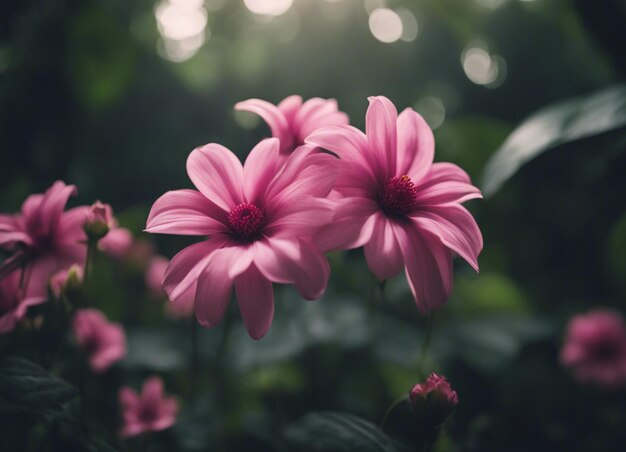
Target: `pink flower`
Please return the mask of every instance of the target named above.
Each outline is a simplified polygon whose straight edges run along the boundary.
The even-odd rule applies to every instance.
[[[158,255],[153,257],[149,264],[145,274],[145,282],[153,297],[158,298],[166,298],[167,295],[162,285],[166,270],[169,264],[169,259]],[[170,302],[165,305],[165,309],[168,317],[176,319],[179,318],[189,317],[194,311],[194,298],[191,294],[182,297],[174,302]]]
[[[369,267],[378,279],[384,280],[394,276],[404,269],[419,311],[427,312],[446,302],[452,287],[452,252],[457,253],[478,270],[477,257],[483,246],[482,236],[473,217],[460,203],[481,196],[480,191],[472,185],[468,176],[461,168],[449,163],[433,163],[434,151],[434,139],[431,130],[420,115],[408,108],[398,116],[395,106],[385,97],[369,97],[370,104],[366,117],[366,134],[351,126],[320,128],[307,138],[306,142],[335,152],[340,157],[339,172],[335,186],[337,202],[335,216],[332,223],[318,234],[317,243],[323,250],[355,248],[364,245],[365,256]]]
[[[130,387],[122,387],[119,392],[119,402],[121,406],[124,425],[120,433],[121,438],[126,438],[138,435],[145,432],[154,431],[160,431],[168,428],[175,424],[178,405],[176,398],[172,397],[165,397],[164,393],[163,382],[159,377],[152,377],[144,382],[142,393],[140,395]]]
[[[126,340],[123,327],[118,323],[109,322],[103,313],[96,309],[90,308],[88,309],[81,309],[76,312],[73,322],[73,329],[74,335],[79,345],[89,357],[90,364],[94,372],[99,373],[103,372],[126,355]]]
[[[68,198],[76,193],[76,187],[57,180],[44,194],[35,194],[28,197],[23,204],[20,213],[12,215],[0,215],[0,247],[12,250],[24,250],[16,252],[13,258],[22,257],[27,261],[29,270],[29,284],[36,284],[38,291],[45,291],[50,275],[75,263],[84,264],[86,254],[85,237],[83,226],[89,207],[83,206],[64,211]]]
[[[444,376],[440,376],[432,372],[431,374],[423,384],[416,384],[411,390],[409,394],[411,405],[419,418],[423,422],[429,427],[434,427],[438,426],[444,422],[450,414],[453,408],[458,402],[458,396]]]
[[[15,329],[17,322],[23,318],[27,311],[28,307],[46,302],[46,297],[43,291],[36,293],[34,285],[29,286],[26,292],[20,288],[21,270],[16,270],[11,273],[0,281],[0,334],[11,332]]]
[[[104,237],[98,241],[98,248],[107,255],[116,259],[123,259],[127,257],[133,244],[133,234],[126,228],[116,226],[118,221],[114,221],[114,225]]]
[[[116,221],[113,216],[113,212],[111,206],[108,204],[104,204],[98,200],[89,209],[84,225],[84,229],[88,236],[94,240],[98,240],[106,236],[110,229],[111,229],[116,225]]]
[[[561,352],[561,362],[565,365],[572,368],[577,379],[582,382],[594,382],[607,387],[617,387],[626,383],[626,326],[621,315],[615,312],[606,310],[597,310],[573,317],[568,324],[565,342]]]
[[[70,268],[62,270],[54,274],[50,279],[49,285],[52,293],[56,298],[60,298],[62,294],[66,289],[68,285],[77,288],[79,288],[82,283],[83,277],[83,268],[75,263]]]
[[[279,163],[279,141],[273,137],[262,141],[251,151],[243,166],[232,152],[218,144],[209,144],[192,151],[187,162],[187,172],[198,190],[169,191],[154,203],[147,221],[147,232],[208,236],[206,240],[184,249],[173,258],[164,276],[164,288],[173,302],[191,294],[195,300],[195,315],[202,326],[212,327],[221,321],[234,288],[245,325],[251,337],[258,339],[267,333],[272,321],[274,309],[272,282],[294,284],[305,299],[319,298],[325,289],[330,271],[327,259],[308,239],[332,217],[332,205],[326,198],[336,178],[336,158],[324,153],[313,152],[311,147],[303,146],[290,155],[283,166]]]
[[[286,98],[276,106],[266,101],[257,99],[250,99],[236,104],[234,109],[255,113],[262,117],[271,129],[272,135],[280,140],[280,154],[288,154],[292,152],[299,146],[303,144],[306,137],[315,130],[321,127],[335,125],[347,125],[349,121],[348,116],[339,110],[335,99],[312,98],[303,103],[302,98],[294,95]]]

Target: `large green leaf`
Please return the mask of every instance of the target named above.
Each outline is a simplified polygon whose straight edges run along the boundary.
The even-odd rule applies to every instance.
[[[544,152],[557,146],[608,132],[626,126],[626,85],[618,85],[588,96],[559,102],[541,109],[532,115],[516,128],[487,163],[483,176],[482,188],[486,197],[492,195],[524,164]]]
[[[56,415],[61,413],[65,405],[77,395],[77,389],[66,382],[52,375],[42,368],[24,359],[12,357],[7,357],[0,362],[0,399],[7,404],[19,409],[31,411],[43,415]]]
[[[284,431],[283,438],[289,449],[304,452],[394,452],[406,451],[411,449],[394,441],[372,423],[351,414],[336,412],[314,412],[308,414],[298,421],[292,424]]]

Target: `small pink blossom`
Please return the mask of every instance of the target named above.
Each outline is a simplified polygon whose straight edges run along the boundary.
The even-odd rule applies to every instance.
[[[121,406],[124,424],[120,434],[121,438],[126,438],[138,435],[145,432],[164,430],[174,425],[176,421],[176,417],[178,410],[178,403],[175,397],[166,397],[164,393],[163,382],[159,377],[151,377],[145,381],[141,395],[129,387],[122,387],[119,392],[119,402]]]
[[[85,223],[85,228],[89,229],[92,228],[106,228],[107,231],[115,226],[115,220],[113,216],[113,212],[111,207],[109,204],[105,204],[98,200],[89,209]]]
[[[571,367],[576,378],[582,382],[593,382],[608,387],[616,387],[626,384],[626,327],[623,317],[616,312],[605,310],[596,310],[573,317],[568,324],[565,342],[561,352],[561,362],[566,366]]]
[[[262,141],[250,152],[243,166],[232,152],[218,144],[209,144],[192,151],[187,162],[187,172],[198,190],[179,190],[166,193],[154,203],[147,221],[147,232],[208,236],[205,240],[182,250],[172,260],[164,276],[164,287],[173,303],[187,296],[193,296],[196,318],[204,327],[212,327],[221,322],[234,288],[245,325],[251,337],[258,339],[267,333],[272,321],[274,310],[273,283],[294,284],[305,299],[318,299],[326,288],[330,270],[327,259],[311,242],[311,238],[320,226],[329,222],[333,214],[332,203],[325,199],[332,187],[336,176],[336,158],[324,153],[315,152],[312,147],[302,146],[286,158],[284,165],[279,160],[279,141],[273,137]]]
[[[158,255],[153,257],[145,273],[145,282],[152,296],[156,298],[165,298],[168,296],[162,286],[166,270],[169,264],[169,259]],[[167,316],[174,319],[189,317],[194,311],[194,296],[184,296],[174,302],[166,302],[165,309]]]
[[[393,103],[383,96],[369,97],[370,104],[366,116],[366,134],[351,126],[327,127],[316,130],[305,141],[310,144],[332,151],[340,157],[339,170],[333,197],[337,199],[335,216],[332,222],[317,235],[316,242],[323,250],[356,248],[363,245],[368,266],[378,279],[383,280],[393,277],[404,269],[417,307],[424,313],[436,308],[446,301],[452,289],[452,257],[454,252],[466,260],[474,269],[478,270],[477,258],[483,246],[482,235],[473,217],[460,203],[470,199],[482,197],[480,191],[472,185],[467,174],[457,166],[449,163],[433,163],[434,151],[434,138],[431,130],[419,114],[407,107],[399,116]]]
[[[83,278],[83,268],[75,263],[69,268],[60,271],[51,276],[49,285],[52,293],[56,298],[60,298],[67,286],[69,281],[71,285],[81,285]]]
[[[25,315],[29,307],[35,305],[40,304],[46,301],[46,297],[43,291],[35,292],[36,286],[32,285],[25,291],[20,288],[21,270],[17,270],[0,280],[0,334],[8,333],[14,330],[17,324]]]
[[[409,394],[411,405],[418,417],[430,427],[436,427],[445,421],[458,401],[457,393],[451,387],[449,383],[444,376],[440,376],[435,373],[432,373],[423,384],[416,384],[411,390]]]
[[[240,102],[235,105],[236,110],[252,112],[258,114],[269,125],[273,137],[280,139],[280,154],[288,154],[292,152],[299,146],[303,144],[307,136],[315,130],[321,127],[335,125],[346,125],[349,121],[348,116],[339,110],[335,99],[312,98],[304,102],[300,96],[289,96],[276,106],[266,101],[258,99],[251,99]]]
[[[132,247],[133,241],[133,234],[126,228],[118,227],[116,221],[114,226],[98,243],[98,248],[103,252],[113,258],[121,260],[127,257]]]
[[[0,214],[0,247],[16,252],[14,258],[22,253],[28,267],[29,275],[29,283],[37,286],[36,291],[46,291],[49,278],[53,273],[68,267],[74,263],[84,264],[86,254],[85,235],[83,226],[89,207],[82,206],[63,211],[70,196],[76,194],[76,187],[57,180],[44,194],[34,194],[29,196],[22,205],[21,212],[12,215]]]
[[[127,259],[130,264],[140,269],[144,269],[148,266],[151,261],[152,257],[156,254],[153,246],[149,241],[138,239],[140,240],[133,240],[129,250],[128,251],[125,258]]]
[[[123,327],[119,323],[109,322],[103,313],[96,309],[89,308],[87,309],[81,309],[76,312],[73,322],[73,329],[74,335],[79,345],[89,357],[90,365],[94,372],[99,373],[103,372],[126,355],[126,340]]]

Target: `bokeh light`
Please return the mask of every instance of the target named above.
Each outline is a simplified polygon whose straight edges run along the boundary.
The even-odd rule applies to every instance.
[[[403,33],[403,24],[400,16],[393,10],[385,8],[377,8],[369,15],[369,28],[375,38],[384,43],[392,43],[400,39]]]
[[[181,62],[193,57],[210,35],[207,25],[208,14],[201,0],[164,0],[155,7],[155,15],[159,32],[161,36],[158,46],[159,53],[164,57],[173,62]]]
[[[439,128],[444,122],[446,115],[446,108],[443,102],[440,98],[432,96],[427,96],[415,103],[414,108],[416,111],[422,115],[428,124],[433,130]]]
[[[409,10],[405,8],[398,8],[396,11],[400,18],[402,23],[402,33],[400,39],[403,41],[410,42],[415,40],[418,36],[419,28],[417,20],[414,14]]]
[[[279,16],[287,12],[293,3],[293,0],[244,0],[245,6],[252,12],[259,15],[272,16]]]
[[[461,58],[462,66],[467,77],[474,83],[479,85],[483,85],[494,88],[502,84],[506,75],[506,64],[504,59],[500,56],[492,55],[484,48],[480,46],[476,46],[472,45],[463,51]]]

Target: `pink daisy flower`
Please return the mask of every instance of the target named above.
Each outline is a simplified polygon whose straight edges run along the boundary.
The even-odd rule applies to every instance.
[[[208,236],[205,240],[182,250],[171,260],[164,277],[164,288],[173,302],[190,295],[194,297],[195,314],[200,324],[210,328],[221,321],[234,288],[245,326],[250,336],[257,339],[266,334],[272,322],[274,307],[272,283],[294,284],[304,299],[315,299],[321,296],[327,284],[330,270],[326,257],[311,244],[310,237],[332,218],[332,205],[326,198],[336,178],[336,158],[326,154],[313,152],[312,147],[302,146],[290,155],[282,166],[279,162],[279,141],[273,137],[262,141],[250,152],[243,166],[234,154],[222,146],[212,143],[196,149],[188,157],[187,171],[197,190],[177,190],[166,193],[154,203],[147,221],[147,232]]]
[[[449,163],[433,163],[434,151],[434,138],[431,130],[421,116],[410,108],[398,115],[395,107],[385,96],[369,97],[370,104],[366,116],[366,134],[351,126],[329,127],[316,130],[306,139],[307,143],[327,149],[337,154],[341,159],[335,189],[339,197],[333,222],[318,235],[318,245],[324,249],[346,249],[364,246],[365,256],[369,267],[378,279],[384,280],[394,276],[404,269],[418,309],[424,313],[436,308],[446,301],[452,288],[452,254],[456,253],[465,259],[474,269],[478,270],[477,258],[483,246],[482,236],[473,216],[460,204],[470,199],[482,197],[480,191],[472,185],[468,176],[461,168]]]
[[[44,194],[30,195],[24,202],[20,213],[12,215],[0,214],[0,247],[16,251],[12,259],[16,263],[20,259],[29,266],[29,284],[35,284],[40,289],[45,291],[50,276],[57,271],[67,268],[74,263],[84,264],[86,255],[85,236],[83,226],[89,207],[83,206],[64,211],[65,206],[70,196],[76,194],[76,187],[57,180]]]
[[[617,387],[626,384],[626,326],[621,315],[615,312],[606,310],[596,310],[573,317],[568,324],[565,342],[561,351],[561,361],[564,365],[572,368],[577,379],[582,382],[594,382],[607,387]]]
[[[26,291],[20,288],[21,270],[16,270],[11,273],[0,281],[0,334],[8,333],[14,330],[17,324],[25,315],[29,307],[35,305],[45,302],[47,298],[44,292],[40,290],[38,294],[35,290],[35,285],[30,285]]]
[[[76,312],[73,322],[73,333],[79,345],[84,351],[88,355],[90,364],[94,372],[101,373],[108,369],[111,365],[120,360],[126,355],[126,339],[124,330],[120,323],[113,322],[109,322],[105,315],[100,311],[92,308],[81,309]]]
[[[129,387],[122,387],[119,392],[119,402],[121,406],[124,424],[120,434],[121,438],[126,438],[138,435],[145,432],[165,430],[175,424],[178,410],[178,403],[175,397],[166,397],[164,393],[163,382],[159,377],[151,377],[145,381],[141,395]]]
[[[257,114],[267,123],[271,130],[272,136],[280,140],[280,154],[288,154],[292,152],[299,146],[303,144],[306,137],[315,130],[321,127],[335,125],[347,125],[349,121],[348,116],[339,110],[335,99],[312,98],[304,102],[300,96],[293,95],[286,98],[276,106],[266,101],[258,99],[251,99],[237,103],[235,109],[241,111],[247,111]]]

